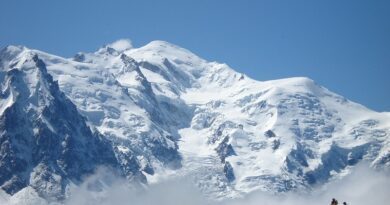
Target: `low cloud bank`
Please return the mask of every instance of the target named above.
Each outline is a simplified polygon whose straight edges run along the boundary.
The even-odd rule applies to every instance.
[[[389,173],[379,172],[373,170],[368,167],[368,165],[361,165],[356,167],[351,174],[337,181],[332,182],[324,186],[316,188],[311,194],[290,193],[283,196],[274,196],[264,193],[257,192],[250,194],[243,199],[233,200],[225,204],[230,205],[253,205],[257,204],[268,205],[290,205],[313,204],[322,204],[326,205],[330,204],[332,198],[338,199],[339,204],[346,202],[351,205],[366,205],[371,204],[384,205],[389,203],[390,199],[390,178]]]
[[[373,171],[366,165],[360,165],[354,169],[352,173],[342,179],[317,188],[310,194],[291,193],[284,195],[277,196],[261,192],[254,192],[243,198],[237,199],[231,199],[219,202],[207,200],[202,195],[189,179],[185,178],[177,178],[147,187],[144,187],[143,191],[129,186],[124,179],[115,176],[105,169],[98,170],[96,174],[86,179],[82,186],[70,188],[70,197],[65,201],[65,205],[108,205],[106,204],[125,205],[131,204],[138,205],[256,205],[260,204],[265,205],[297,205],[308,204],[329,205],[332,198],[336,198],[341,205],[344,201],[351,205],[365,205],[369,204],[384,205],[390,201],[390,173]],[[35,194],[29,194],[19,195],[18,198],[6,196],[6,194],[0,192],[0,204],[16,204],[31,204],[32,200],[27,199],[22,197],[30,197]]]
[[[113,204],[118,205],[127,205],[131,204],[138,205],[204,205],[208,203],[202,196],[198,189],[193,186],[190,181],[182,178],[180,179],[167,181],[146,187],[134,187],[130,186],[125,179],[116,178],[104,169],[101,169],[94,175],[88,178],[81,186],[72,188],[69,193],[71,197],[65,202],[65,205],[78,205],[82,204],[99,205]]]

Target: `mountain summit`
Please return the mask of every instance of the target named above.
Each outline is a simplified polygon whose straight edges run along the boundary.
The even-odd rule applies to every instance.
[[[83,178],[101,166],[111,167],[131,182],[142,184],[158,183],[166,179],[182,176],[190,176],[205,195],[218,199],[237,197],[255,190],[262,190],[275,193],[297,190],[309,190],[313,187],[343,176],[360,161],[367,161],[372,167],[388,169],[390,165],[390,113],[375,112],[330,91],[305,77],[299,77],[259,82],[235,71],[226,64],[207,61],[185,49],[163,41],[154,41],[140,48],[134,48],[128,40],[121,40],[107,45],[92,53],[77,53],[73,58],[68,59],[20,46],[8,46],[0,51],[0,154],[0,188],[12,195],[24,189],[33,189],[41,198],[64,199],[69,186],[80,184]]]

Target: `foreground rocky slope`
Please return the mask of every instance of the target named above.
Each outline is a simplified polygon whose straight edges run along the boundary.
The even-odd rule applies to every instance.
[[[1,80],[0,127],[1,131],[0,186],[8,193],[13,194],[25,187],[32,187],[43,197],[61,198],[70,184],[77,184],[99,166],[111,167],[130,181],[143,184],[152,183],[179,176],[191,176],[204,193],[215,198],[235,197],[258,189],[273,192],[284,192],[297,189],[309,189],[313,186],[347,174],[349,169],[363,160],[368,161],[373,167],[388,168],[390,164],[390,113],[376,113],[329,91],[307,78],[292,78],[260,82],[236,72],[225,64],[207,61],[184,49],[163,41],[154,41],[140,48],[125,47],[114,44],[105,46],[93,53],[78,53],[72,60],[19,46],[8,46],[0,52]]]

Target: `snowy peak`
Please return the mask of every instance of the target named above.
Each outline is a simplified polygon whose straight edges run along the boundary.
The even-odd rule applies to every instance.
[[[206,195],[215,198],[237,197],[255,190],[274,192],[283,192],[302,189],[307,190],[347,174],[351,168],[362,161],[368,161],[372,167],[385,168],[390,165],[390,113],[377,113],[334,93],[305,77],[298,77],[267,81],[256,81],[224,64],[207,61],[181,47],[162,41],[154,41],[140,48],[134,48],[128,40],[120,40],[91,53],[78,53],[72,60],[19,46],[10,46],[3,49],[0,54],[1,87],[0,104],[1,117],[0,122],[1,140],[12,141],[8,148],[0,149],[1,153],[30,153],[26,156],[17,154],[0,162],[0,186],[9,193],[13,193],[26,186],[31,186],[41,194],[60,196],[69,182],[77,183],[80,177],[102,164],[114,167],[128,179],[142,183],[155,183],[178,176],[190,176]],[[27,177],[21,178],[5,170],[15,170],[26,162],[30,168],[21,170]],[[10,140],[17,135],[22,136],[27,145]],[[60,181],[45,180],[40,173],[47,174]],[[11,124],[14,120],[21,122],[19,131]],[[73,157],[78,159],[77,163],[86,165],[77,170]],[[49,143],[59,149],[51,151],[47,148]],[[44,187],[56,187],[54,192]],[[35,150],[44,150],[43,154]],[[27,156],[36,156],[33,160]],[[45,162],[54,163],[54,167]]]
[[[159,57],[163,58],[167,58],[171,60],[178,59],[185,59],[195,61],[202,61],[200,58],[188,50],[185,49],[173,44],[163,41],[157,40],[149,43],[142,47],[136,49],[136,50],[132,51],[128,51],[128,53],[139,52],[141,52],[147,55],[155,56],[157,60]]]

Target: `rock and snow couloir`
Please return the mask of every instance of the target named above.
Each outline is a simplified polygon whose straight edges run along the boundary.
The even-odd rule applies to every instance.
[[[310,79],[301,77],[259,82],[233,70],[228,65],[204,60],[187,50],[163,41],[154,41],[140,48],[134,48],[123,42],[110,44],[93,53],[77,53],[73,59],[68,59],[20,46],[8,46],[0,52],[0,75],[1,79],[0,120],[0,187],[8,193],[13,194],[26,187],[35,189],[41,197],[64,197],[68,186],[79,183],[82,176],[89,174],[99,166],[110,166],[131,181],[144,184],[155,183],[177,176],[190,176],[206,195],[216,198],[235,197],[256,190],[283,192],[299,189],[309,189],[313,185],[325,183],[332,179],[345,175],[351,167],[364,160],[369,162],[373,167],[388,168],[390,164],[390,113],[378,113],[346,99],[318,85]]]

